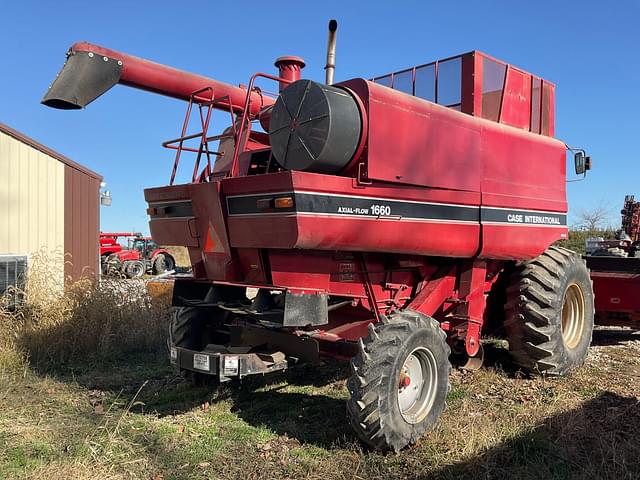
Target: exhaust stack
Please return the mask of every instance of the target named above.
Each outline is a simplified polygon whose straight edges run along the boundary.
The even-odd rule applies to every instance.
[[[188,101],[192,93],[204,89],[194,100],[201,103],[214,98],[229,97],[227,99],[215,104],[215,108],[228,110],[230,106],[235,112],[241,111],[244,107],[247,90],[206,77],[190,73],[133,56],[84,42],[75,43],[69,50],[65,63],[42,100],[44,105],[54,108],[71,110],[83,108],[117,84],[124,85],[183,100]],[[257,114],[261,108],[274,104],[274,100],[252,92],[250,114]]]
[[[326,65],[325,66],[326,74],[325,83],[328,85],[332,85],[334,81],[335,62],[336,54],[336,41],[337,21],[333,18],[329,23],[329,25]]]

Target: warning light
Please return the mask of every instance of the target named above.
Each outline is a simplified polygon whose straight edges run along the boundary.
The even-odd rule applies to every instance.
[[[279,197],[281,198],[276,198],[274,202],[275,208],[291,208],[294,206],[294,202],[292,197]]]

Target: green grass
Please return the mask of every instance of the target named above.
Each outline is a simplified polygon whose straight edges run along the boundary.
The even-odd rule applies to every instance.
[[[592,377],[597,368],[585,368],[568,378],[555,381],[517,378],[491,368],[472,373],[454,372],[448,407],[437,429],[416,446],[393,456],[364,450],[352,433],[345,419],[345,367],[335,363],[300,373],[250,380],[241,385],[224,385],[214,389],[192,387],[168,367],[163,356],[149,354],[102,364],[91,362],[46,370],[19,367],[19,361],[0,366],[0,475],[0,478],[160,478],[164,479],[233,478],[519,478],[637,478],[640,472],[637,460],[640,449],[635,436],[640,423],[638,398],[627,394],[631,382],[640,382],[632,370],[623,378]],[[621,414],[626,426],[618,426]],[[324,385],[316,377],[328,379]]]
[[[640,479],[640,400],[640,334],[609,332],[591,352],[587,365],[568,377],[555,380],[523,377],[509,364],[503,341],[485,342],[488,367],[476,372],[453,371],[446,409],[435,429],[417,444],[395,455],[368,451],[353,434],[346,416],[348,365],[331,360],[322,365],[210,388],[191,386],[168,365],[165,340],[169,309],[142,299],[138,293],[107,285],[105,291],[86,288],[57,301],[29,304],[21,316],[0,312],[0,479],[155,479],[390,479],[401,478],[424,479]]]

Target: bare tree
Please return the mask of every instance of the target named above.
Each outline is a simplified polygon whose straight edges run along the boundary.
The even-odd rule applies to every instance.
[[[610,205],[603,201],[600,201],[597,205],[589,209],[581,209],[576,216],[576,227],[581,230],[592,231],[602,230],[610,227],[609,219],[611,219],[612,209]]]

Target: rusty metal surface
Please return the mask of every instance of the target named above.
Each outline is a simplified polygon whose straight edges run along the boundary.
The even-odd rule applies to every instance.
[[[232,326],[230,329],[232,345],[256,346],[265,346],[269,349],[278,350],[283,352],[290,357],[295,357],[303,361],[316,365],[319,361],[319,349],[318,342],[312,338],[297,336],[288,332],[284,332],[244,326]]]

